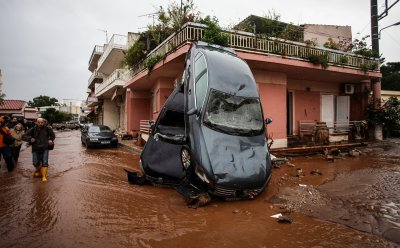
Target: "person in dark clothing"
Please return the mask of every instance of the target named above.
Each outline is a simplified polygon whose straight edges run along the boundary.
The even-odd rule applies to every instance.
[[[10,130],[14,128],[14,127],[18,122],[17,118],[16,117],[12,117],[10,121],[8,122],[7,126]]]
[[[6,134],[11,136],[11,132],[6,125],[4,118],[0,117],[0,153],[3,157],[6,163],[8,171],[10,172],[13,171],[14,167],[14,163],[13,159],[12,148],[10,145],[4,144],[3,139],[3,135],[5,135]]]
[[[25,135],[24,140],[30,143],[32,147],[32,156],[33,164],[36,169],[34,176],[37,177],[42,177],[42,183],[47,181],[46,174],[47,176],[48,165],[49,149],[49,145],[54,145],[55,134],[51,128],[45,125],[45,119],[39,117],[36,122],[36,126],[28,130]]]

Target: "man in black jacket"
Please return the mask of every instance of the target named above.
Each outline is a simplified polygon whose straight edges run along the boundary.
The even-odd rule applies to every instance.
[[[31,144],[32,148],[32,156],[33,164],[36,169],[35,173],[35,177],[42,177],[42,181],[44,182],[48,181],[46,177],[48,168],[49,146],[54,145],[55,134],[51,128],[45,125],[45,119],[41,118],[37,118],[36,124],[33,128],[29,129],[25,135],[25,140]]]

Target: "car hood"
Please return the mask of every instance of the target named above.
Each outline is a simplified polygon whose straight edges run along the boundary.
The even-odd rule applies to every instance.
[[[258,188],[263,187],[268,177],[267,173],[270,171],[267,167],[267,148],[264,134],[250,137],[238,136],[230,135],[215,131],[203,126],[202,129],[207,152],[212,171],[209,171],[209,174],[213,174],[215,180],[218,185],[231,188],[246,189]]]

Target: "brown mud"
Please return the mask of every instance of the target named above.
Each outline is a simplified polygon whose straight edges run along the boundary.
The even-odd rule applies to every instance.
[[[360,180],[370,180],[368,169],[381,170],[379,173],[396,175],[397,157],[384,159],[365,155],[355,158],[345,157],[334,162],[327,162],[323,156],[315,156],[294,158],[289,162],[295,166],[284,165],[279,169],[274,169],[272,179],[265,192],[252,201],[214,202],[202,208],[192,209],[186,206],[183,198],[173,189],[149,186],[141,186],[129,184],[124,169],[138,169],[139,155],[124,148],[87,149],[80,144],[79,131],[56,132],[57,137],[55,150],[50,152],[48,180],[45,184],[38,179],[32,177],[34,169],[31,163],[30,148],[24,149],[21,153],[19,162],[14,172],[8,173],[4,165],[0,169],[0,247],[259,247],[396,247],[395,243],[390,242],[391,233],[361,231],[351,228],[349,224],[336,221],[336,216],[346,216],[345,213],[319,214],[318,208],[312,209],[315,215],[311,214],[307,205],[308,197],[299,194],[294,199],[288,198],[292,190],[297,190],[302,183],[324,196],[318,198],[318,202],[323,202],[325,196],[343,198],[343,207],[350,214],[347,223],[360,217],[356,216],[365,212],[351,212],[352,206],[340,191],[347,192],[341,185],[337,186],[333,185],[337,180],[357,180],[345,178],[352,173],[360,171],[359,175],[365,175]],[[386,200],[374,205],[380,211],[392,216],[393,203],[398,204],[396,193],[387,191]],[[291,213],[292,224],[278,222],[272,215],[282,212],[291,207],[297,211]],[[379,197],[385,186],[381,184],[375,194]],[[380,182],[387,180],[393,183],[397,182],[394,175],[392,179],[385,177]],[[310,172],[317,169],[323,174],[310,175]],[[289,189],[288,197],[282,197],[285,188]],[[340,206],[335,203],[327,202],[326,206]],[[300,167],[305,176],[297,176]],[[366,209],[373,201],[365,201]],[[364,211],[360,202],[357,210]],[[376,223],[370,220],[370,224],[375,229]],[[341,189],[334,194],[331,189]],[[353,192],[364,192],[359,188]],[[296,199],[305,200],[298,203]],[[363,202],[365,196],[360,196]]]

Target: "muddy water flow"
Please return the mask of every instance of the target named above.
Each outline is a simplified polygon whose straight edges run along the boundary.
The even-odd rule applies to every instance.
[[[124,168],[137,169],[140,156],[123,148],[111,149],[87,149],[80,145],[80,135],[78,131],[57,132],[56,147],[50,154],[50,164],[47,183],[43,183],[38,179],[32,177],[34,169],[32,165],[30,147],[21,152],[20,160],[14,172],[8,173],[3,164],[0,170],[0,247],[199,247],[391,247],[395,245],[380,237],[378,233],[368,233],[355,230],[344,225],[322,220],[299,213],[292,213],[293,224],[282,224],[270,216],[283,211],[281,204],[270,203],[274,196],[282,188],[296,188],[299,183],[318,185],[327,180],[332,180],[337,170],[351,171],[351,160],[340,169],[338,164],[326,164],[322,159],[315,165],[315,158],[304,158],[291,161],[296,167],[285,166],[280,169],[275,169],[271,183],[265,192],[253,201],[223,202],[214,202],[205,207],[197,209],[187,208],[181,196],[172,189],[128,184]],[[308,173],[316,165],[325,174],[316,177],[312,176],[296,177],[296,168],[301,167],[304,173]],[[398,203],[393,200],[375,206],[390,215],[394,205]],[[328,192],[329,186],[324,186],[319,190]]]

